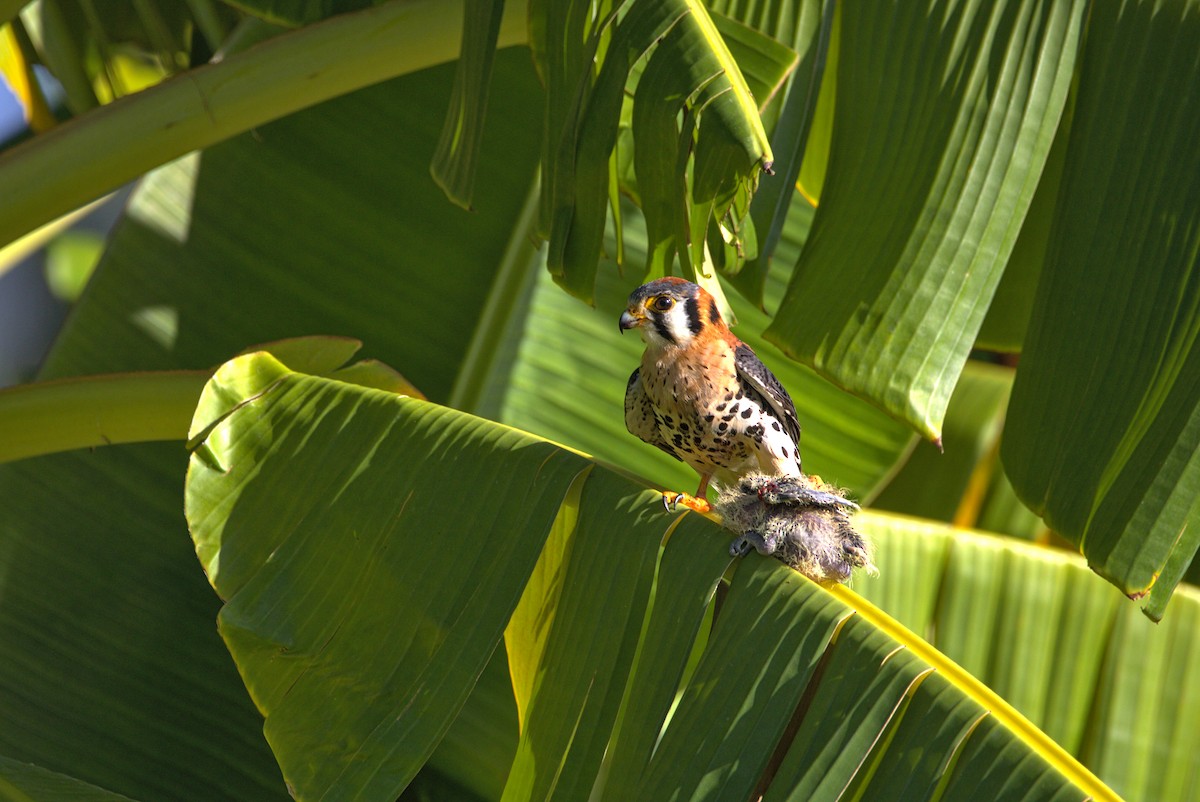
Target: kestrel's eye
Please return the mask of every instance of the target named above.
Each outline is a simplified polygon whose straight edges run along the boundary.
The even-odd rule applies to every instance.
[[[664,295],[652,297],[649,305],[656,311],[661,312],[665,312],[671,309],[675,303],[672,297]]]

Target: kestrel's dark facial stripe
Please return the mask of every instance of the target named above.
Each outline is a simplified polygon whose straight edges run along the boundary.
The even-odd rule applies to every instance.
[[[709,317],[710,324],[720,324],[721,319],[717,305],[715,300],[710,299],[708,311]]]
[[[702,322],[700,318],[699,302],[696,296],[693,295],[688,297],[685,303],[685,310],[688,328],[693,336],[698,335],[702,328]]]
[[[669,324],[666,318],[666,314],[657,312],[650,315],[655,329],[661,338],[669,343],[675,344],[675,339],[671,332]]]

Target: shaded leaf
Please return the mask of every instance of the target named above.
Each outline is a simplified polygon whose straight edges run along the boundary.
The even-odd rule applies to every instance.
[[[475,171],[483,136],[483,126],[487,108],[492,67],[504,6],[503,0],[468,0],[464,3],[463,22],[463,40],[449,109],[431,168],[434,178],[452,200],[465,208],[470,208]]]
[[[298,26],[318,21],[334,15],[363,9],[382,0],[224,0],[232,5],[272,23],[293,26]]]
[[[1001,472],[998,453],[1005,409],[1011,389],[1013,371],[1009,368],[968,360],[952,396],[947,411],[942,450],[927,442],[919,443],[902,468],[872,503],[877,508],[965,526],[974,526],[994,473]]]
[[[0,755],[0,796],[13,802],[21,802],[37,800],[52,800],[56,802],[128,802],[128,797],[110,792],[73,778],[27,763],[21,763]]]

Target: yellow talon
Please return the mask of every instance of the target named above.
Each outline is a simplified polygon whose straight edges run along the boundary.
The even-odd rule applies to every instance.
[[[663,502],[668,511],[675,511],[680,504],[695,512],[706,515],[712,513],[712,507],[708,501],[685,493],[672,491],[663,491]]]

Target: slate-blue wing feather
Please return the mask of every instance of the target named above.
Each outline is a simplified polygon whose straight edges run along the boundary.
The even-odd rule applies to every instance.
[[[738,374],[746,385],[761,394],[768,405],[793,441],[798,446],[800,438],[800,425],[794,403],[786,390],[775,376],[758,357],[750,347],[744,343],[739,343],[735,350],[735,363]]]

